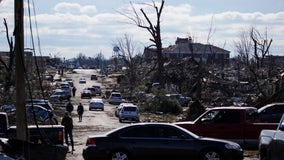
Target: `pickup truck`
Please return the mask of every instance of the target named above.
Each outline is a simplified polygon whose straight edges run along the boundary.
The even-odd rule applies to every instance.
[[[258,140],[260,132],[264,129],[276,129],[278,124],[276,123],[260,123],[258,119],[258,115],[257,108],[253,107],[235,107],[218,107],[212,108],[206,111],[200,116],[193,121],[175,122],[175,124],[184,128],[198,135],[208,137],[223,139],[233,141],[240,144],[244,149],[258,149]]]
[[[259,138],[259,155],[260,155],[259,159],[262,160],[266,160],[270,159],[273,160],[277,160],[284,159],[284,115],[283,115],[276,130],[269,130],[265,129],[261,131]]]
[[[64,135],[64,126],[60,125],[39,125],[38,127],[35,125],[29,125],[28,127],[29,141],[36,144],[40,143],[41,144],[48,144],[63,145]],[[16,138],[16,126],[9,126],[8,117],[6,112],[0,112],[0,137],[3,138]]]

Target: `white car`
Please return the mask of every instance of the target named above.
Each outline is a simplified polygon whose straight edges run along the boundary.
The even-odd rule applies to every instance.
[[[102,110],[103,112],[104,110],[104,103],[102,99],[98,98],[95,98],[91,99],[91,100],[89,104],[89,110],[98,109]]]
[[[122,96],[120,92],[112,92],[110,95],[109,99],[108,100],[109,104],[119,104],[123,102]]]
[[[140,120],[140,115],[138,107],[135,105],[130,105],[128,106],[123,106],[119,113],[119,122],[121,122],[125,120],[139,122]]]
[[[86,83],[86,78],[85,77],[81,77],[79,80],[79,83]]]
[[[70,99],[71,97],[71,87],[69,83],[67,82],[62,82],[60,85],[60,89],[64,90],[64,91],[69,97]]]
[[[119,115],[120,110],[125,106],[130,106],[135,104],[132,103],[123,103],[119,104],[116,108],[115,112],[115,116],[118,117]]]

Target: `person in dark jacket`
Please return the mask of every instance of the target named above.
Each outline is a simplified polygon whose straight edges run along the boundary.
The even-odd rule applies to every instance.
[[[75,85],[72,89],[73,95],[74,98],[76,93],[76,88]]]
[[[74,108],[70,101],[69,101],[67,105],[66,106],[66,112],[67,110],[70,114],[71,116],[71,112],[72,112]]]
[[[68,111],[66,111],[64,116],[61,122],[61,126],[62,125],[64,126],[65,136],[65,141],[68,146],[69,149],[69,145],[68,136],[69,136],[72,148],[72,154],[74,150],[75,151],[74,147],[73,134],[73,120]]]
[[[79,119],[79,123],[80,122],[82,121],[83,111],[84,113],[84,108],[82,104],[80,102],[77,108],[77,111]]]

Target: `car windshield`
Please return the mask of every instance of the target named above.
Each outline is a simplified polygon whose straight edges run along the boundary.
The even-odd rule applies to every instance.
[[[122,96],[119,94],[112,94],[112,97],[115,97],[120,98]]]
[[[54,92],[53,96],[54,95],[63,95],[65,93],[63,92]]]

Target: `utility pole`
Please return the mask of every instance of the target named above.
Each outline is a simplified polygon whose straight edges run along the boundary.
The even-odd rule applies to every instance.
[[[15,70],[16,76],[16,107],[16,123],[17,139],[25,141],[29,140],[28,139],[27,124],[26,119],[25,98],[25,86],[24,65],[24,24],[24,9],[23,0],[14,0],[15,27],[14,31],[15,41],[15,56],[16,66]]]

